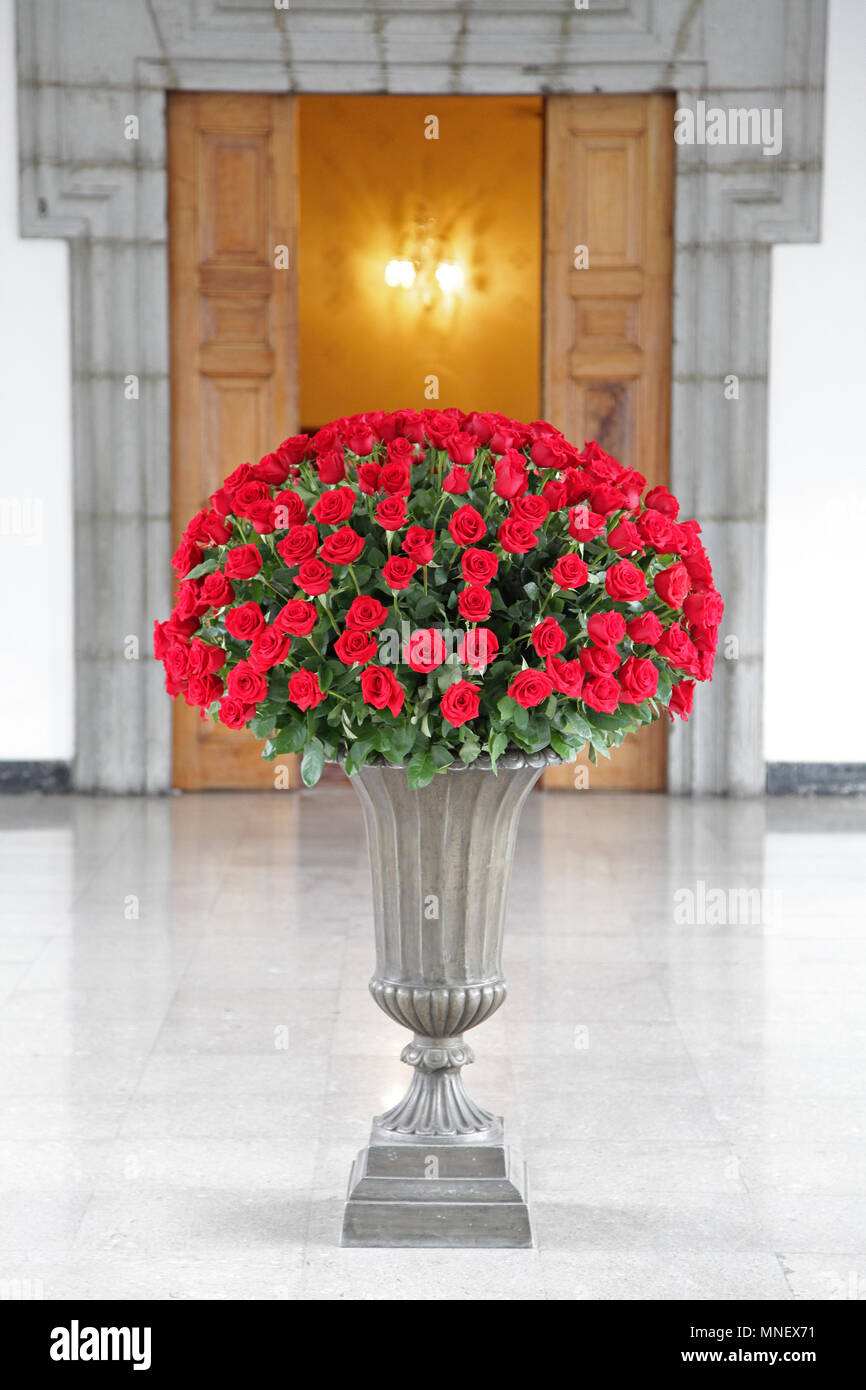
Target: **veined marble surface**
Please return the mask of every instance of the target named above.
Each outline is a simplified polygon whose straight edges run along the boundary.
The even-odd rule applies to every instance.
[[[341,1250],[338,1236],[350,1165],[377,1114],[403,1094],[408,1074],[397,1058],[408,1035],[383,1015],[366,992],[373,961],[369,879],[360,808],[350,787],[329,783],[311,792],[154,798],[5,797],[0,810],[0,1295],[57,1298],[454,1299],[866,1298],[866,803],[854,800],[755,800],[532,794],[521,824],[504,956],[510,994],[501,1012],[469,1036],[478,1059],[465,1078],[472,1096],[499,1115],[528,1160],[537,1250]]]

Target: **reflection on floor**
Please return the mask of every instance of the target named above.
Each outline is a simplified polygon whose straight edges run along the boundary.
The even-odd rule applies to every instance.
[[[536,1251],[341,1250],[336,1242],[350,1161],[366,1139],[370,1117],[401,1095],[408,1074],[397,1058],[407,1035],[377,1010],[365,990],[373,959],[367,866],[359,810],[351,788],[332,784],[312,792],[130,799],[9,797],[0,801],[0,1108],[0,1280],[8,1296],[198,1298],[866,1298],[866,1113],[866,805],[855,801],[737,801],[536,794],[522,822],[506,945],[509,1001],[472,1039],[478,1059],[467,1078],[471,1094],[501,1115],[529,1161]]]

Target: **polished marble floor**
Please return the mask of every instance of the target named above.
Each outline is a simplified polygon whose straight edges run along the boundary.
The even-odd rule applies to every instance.
[[[529,1165],[537,1248],[531,1251],[341,1250],[337,1238],[350,1161],[366,1140],[370,1116],[398,1099],[409,1075],[397,1058],[406,1035],[376,1009],[365,988],[373,962],[368,875],[359,810],[350,787],[326,784],[311,792],[154,798],[4,797],[0,806],[0,1296],[255,1299],[866,1299],[866,803],[854,800],[697,801],[651,797],[533,795],[522,823],[506,942],[507,1005],[472,1037],[478,1060],[466,1077],[472,1095],[505,1118]]]

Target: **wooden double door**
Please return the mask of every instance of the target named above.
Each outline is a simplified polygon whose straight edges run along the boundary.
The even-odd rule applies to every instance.
[[[658,96],[566,96],[546,98],[338,98],[357,109],[357,121],[376,119],[380,147],[383,118],[416,119],[429,131],[429,114],[446,121],[450,110],[465,123],[511,120],[515,134],[502,133],[503,158],[516,140],[524,164],[538,158],[534,206],[513,209],[526,225],[508,257],[516,309],[541,316],[537,334],[524,333],[520,375],[541,415],[578,443],[594,437],[623,463],[638,468],[653,485],[668,482],[673,188],[673,98]],[[302,419],[299,407],[299,237],[304,201],[299,195],[298,152],[308,102],[312,120],[321,97],[181,93],[169,98],[169,205],[173,517],[176,535],[228,472],[246,459],[256,459],[289,434],[327,421]],[[176,701],[173,783],[181,789],[274,787],[274,773],[250,735],[216,726]],[[628,740],[610,761],[588,771],[591,789],[664,790],[666,732],[661,721]],[[404,153],[393,169],[371,148],[371,210],[378,179],[411,179]],[[484,256],[496,256],[497,237],[477,214],[473,226]],[[416,399],[370,400],[369,409],[430,405],[421,379]],[[547,772],[544,786],[569,790],[576,784],[574,767]],[[443,399],[438,404],[496,409],[493,382],[486,402]],[[337,379],[331,417],[344,413]],[[340,218],[340,199],[335,186],[334,217]],[[420,145],[419,160],[436,154]]]

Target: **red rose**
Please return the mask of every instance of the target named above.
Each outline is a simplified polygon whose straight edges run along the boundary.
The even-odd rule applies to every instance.
[[[420,565],[426,565],[432,560],[435,542],[435,532],[418,526],[410,526],[407,531],[401,547],[408,557]]]
[[[385,530],[395,531],[401,528],[407,519],[407,509],[405,499],[399,496],[388,496],[377,504],[375,515],[378,522]]]
[[[185,537],[172,557],[171,564],[177,574],[184,576],[202,561],[202,553],[199,547],[191,538]]]
[[[718,630],[714,627],[708,627],[697,624],[690,624],[689,634],[699,652],[709,651],[715,653],[718,643]]]
[[[508,448],[497,462],[494,471],[494,493],[507,500],[514,498],[527,490],[528,484],[526,461],[524,457],[519,451]]]
[[[386,462],[380,471],[379,485],[387,494],[394,495],[408,496],[411,490],[410,479],[410,468],[406,462],[399,460]]]
[[[218,570],[204,577],[202,581],[201,594],[202,601],[212,608],[217,609],[233,602],[235,596],[233,587],[228,581],[225,574]]]
[[[265,698],[267,694],[267,683],[263,675],[252,667],[248,661],[241,661],[230,671],[227,680],[227,686],[228,694],[248,704],[255,703]]]
[[[694,585],[702,587],[711,587],[713,580],[712,569],[707,553],[701,545],[693,554],[686,555],[683,562],[687,572]]]
[[[638,520],[637,528],[643,541],[650,545],[659,554],[669,553],[673,551],[677,542],[676,528],[669,518],[658,511],[650,509],[642,513]]]
[[[466,420],[465,427],[466,431],[472,434],[480,445],[488,444],[493,434],[494,423],[488,413],[471,412]]]
[[[255,530],[262,535],[271,534],[276,528],[276,508],[269,498],[252,504],[247,511],[247,517],[252,523]]]
[[[252,640],[249,656],[249,664],[257,671],[262,673],[283,662],[287,657],[290,647],[289,637],[272,625],[261,632]]]
[[[486,585],[495,577],[499,567],[499,560],[492,552],[478,548],[467,548],[461,558],[461,565],[464,578],[469,584]]]
[[[658,683],[658,671],[652,661],[646,658],[631,656],[623,664],[617,674],[621,689],[621,699],[623,703],[638,704],[656,694]]]
[[[677,563],[663,570],[655,576],[654,585],[656,592],[670,608],[680,608],[691,586],[691,582],[687,569],[683,563]]]
[[[232,511],[238,516],[247,517],[252,507],[263,501],[270,503],[271,499],[270,486],[265,482],[251,479],[240,487],[234,494]]]
[[[363,419],[353,423],[346,431],[346,445],[355,455],[366,456],[374,450],[377,440],[373,431]]]
[[[694,681],[684,680],[673,686],[668,707],[669,714],[672,720],[674,714],[678,714],[685,723],[692,711],[694,691]]]
[[[594,512],[607,516],[613,512],[622,509],[626,506],[626,499],[623,493],[619,488],[606,484],[600,484],[592,489],[590,496],[590,505]]]
[[[179,618],[184,619],[200,616],[210,606],[208,602],[202,598],[202,585],[200,580],[183,580],[179,586],[175,598],[175,612]]]
[[[548,616],[536,625],[532,630],[531,639],[537,653],[542,658],[559,653],[565,647],[567,640],[566,633],[552,616]]]
[[[261,570],[262,560],[261,552],[255,544],[246,544],[230,550],[225,557],[225,574],[227,578],[245,580],[253,577]],[[212,573],[217,574],[218,570]]]
[[[355,663],[363,664],[375,657],[377,650],[377,643],[367,632],[360,628],[348,627],[334,643],[334,651],[340,661],[347,665]]]
[[[292,469],[289,460],[282,457],[275,451],[262,457],[257,465],[253,469],[253,474],[256,479],[266,482],[270,486],[275,486],[285,481]]]
[[[353,490],[346,485],[324,492],[312,508],[312,514],[320,524],[338,526],[351,515],[356,498]]]
[[[546,672],[551,679],[555,690],[572,698],[578,698],[581,694],[584,678],[584,672],[579,660],[565,661],[552,656],[548,656],[545,665]]]
[[[661,513],[672,520],[676,520],[679,510],[679,502],[665,487],[659,486],[652,489],[645,498],[645,505]]]
[[[222,695],[224,688],[223,681],[218,677],[212,674],[191,676],[185,694],[186,703],[191,706],[201,706],[203,712],[211,703]]]
[[[582,693],[582,699],[588,707],[602,713],[613,713],[619,703],[620,689],[618,682],[612,675],[589,675],[585,678]]]
[[[641,493],[646,485],[646,478],[634,469],[623,468],[617,476],[616,484],[623,493],[628,507],[633,510],[638,507]]]
[[[588,568],[585,562],[573,552],[569,552],[559,558],[551,570],[552,579],[561,589],[573,589],[583,586],[588,580]]]
[[[458,431],[448,438],[445,445],[448,455],[453,464],[460,465],[471,464],[475,456],[477,442],[474,436],[467,432]]]
[[[556,436],[541,436],[535,440],[530,451],[532,460],[538,468],[547,469],[558,469],[564,466],[566,458],[563,438]]]
[[[174,643],[167,651],[164,658],[164,663],[167,676],[173,685],[177,686],[179,690],[189,677],[190,647],[185,643]]]
[[[656,651],[675,668],[688,669],[697,659],[698,653],[693,643],[682,627],[678,624],[674,624],[663,632],[661,637],[656,644]]]
[[[373,630],[383,624],[387,617],[387,608],[378,600],[369,596],[361,595],[353,600],[346,616],[346,622],[348,626],[368,631]]]
[[[409,640],[405,659],[412,670],[423,674],[427,674],[441,665],[448,655],[448,651],[442,635],[436,628],[414,630]]]
[[[541,491],[541,495],[547,503],[551,512],[561,509],[565,505],[567,500],[565,483],[556,479],[548,479],[544,484]]]
[[[362,552],[364,545],[364,538],[350,526],[344,526],[326,536],[321,546],[320,553],[322,559],[332,564],[348,565],[354,562]]]
[[[326,485],[333,485],[342,481],[346,474],[345,458],[343,453],[335,448],[322,451],[317,455],[316,464],[320,481]]]
[[[321,690],[317,673],[305,670],[292,673],[288,682],[288,699],[303,711],[314,708],[326,698],[326,693]]]
[[[222,668],[226,660],[226,652],[222,647],[210,645],[195,637],[190,644],[188,667],[190,675],[203,675],[214,674]]]
[[[593,512],[586,506],[582,504],[569,511],[569,532],[572,537],[582,543],[589,542],[605,530],[605,518],[599,514]]]
[[[642,538],[637,528],[633,522],[625,520],[617,524],[607,536],[607,543],[609,547],[624,556],[643,549]]]
[[[527,493],[522,496],[515,498],[512,504],[510,515],[529,524],[534,529],[538,529],[549,514],[550,509],[544,497],[537,494]]]
[[[479,585],[467,585],[460,593],[458,601],[458,612],[466,621],[477,622],[487,618],[491,610],[492,598],[488,589]]]
[[[627,623],[626,631],[633,642],[640,644],[654,645],[662,634],[663,628],[661,622],[654,613],[644,613],[633,618]]]
[[[510,516],[501,525],[498,530],[497,535],[499,541],[505,551],[511,553],[526,553],[537,544],[537,538],[533,529],[527,522]]]
[[[307,518],[307,509],[302,499],[293,490],[289,489],[279,493],[274,500],[275,504],[275,524],[279,530],[287,530],[294,526],[305,522]]]
[[[215,544],[221,545],[226,543],[232,534],[231,527],[224,522],[215,511],[205,509],[197,513],[186,529],[185,538],[192,540],[203,546],[207,546]]]
[[[587,631],[589,636],[593,641],[602,645],[615,645],[625,637],[626,631],[626,623],[624,617],[616,611],[592,614],[587,623]]]
[[[291,568],[314,556],[318,550],[319,538],[317,528],[313,523],[293,526],[285,538],[277,544],[276,548],[287,567]]]
[[[294,636],[307,636],[314,628],[319,616],[318,611],[314,605],[305,600],[293,599],[287,602],[274,619],[273,626],[279,630]]]
[[[310,451],[310,440],[308,435],[302,434],[287,439],[282,442],[276,452],[292,466],[297,466],[307,455]]]
[[[619,601],[632,601],[646,597],[648,593],[646,579],[642,571],[630,561],[624,560],[613,565],[605,573],[605,590],[612,599]]]
[[[299,567],[294,582],[309,595],[314,596],[324,593],[330,586],[333,576],[333,570],[318,558],[312,558],[303,562]]]
[[[264,615],[259,605],[254,602],[247,602],[235,608],[229,609],[225,616],[226,629],[232,637],[245,641],[249,641],[265,628],[266,623]]]
[[[524,708],[531,708],[544,702],[553,692],[553,680],[544,672],[531,669],[524,669],[516,674],[508,688],[507,694]]]
[[[720,623],[724,612],[724,604],[719,593],[711,589],[700,589],[688,594],[683,603],[683,609],[686,617],[691,624],[703,627],[717,628]]]
[[[173,612],[168,620],[161,625],[161,631],[165,640],[169,644],[174,641],[182,641],[190,637],[195,631],[198,626],[198,620],[195,616],[184,620]]]
[[[620,658],[615,647],[604,645],[590,645],[582,648],[579,653],[579,660],[583,668],[591,675],[609,675],[616,671],[620,663]]]
[[[219,721],[226,727],[232,729],[242,729],[255,714],[255,705],[246,703],[234,697],[228,696],[220,700]]]
[[[369,462],[364,464],[360,464],[357,469],[357,478],[360,491],[366,495],[373,495],[380,488],[380,468],[375,462]]]
[[[416,454],[415,443],[407,438],[402,436],[394,438],[388,442],[387,453],[387,462],[404,462],[410,465],[415,458]]]
[[[391,556],[383,567],[382,575],[387,585],[394,591],[401,591],[408,588],[412,578],[418,567],[415,562],[405,556]]]
[[[464,679],[462,679],[449,686],[444,693],[440,702],[440,711],[444,719],[454,727],[459,727],[467,721],[476,717],[479,711],[479,686]]]
[[[381,666],[366,666],[361,675],[361,691],[364,702],[378,709],[388,708],[394,718],[398,715],[404,703],[405,693],[391,670]]]
[[[499,650],[499,642],[494,632],[487,627],[477,627],[470,630],[460,637],[457,648],[459,661],[476,669],[482,670],[494,661]]]
[[[232,498],[242,486],[252,478],[252,466],[249,462],[245,462],[232,471],[223,482],[223,490]]]
[[[444,478],[442,484],[443,491],[453,494],[464,494],[470,490],[471,476],[468,470],[460,466],[454,466]]]
[[[458,546],[471,546],[486,534],[486,524],[478,511],[470,505],[465,504],[455,510],[448,525],[449,534]]]

